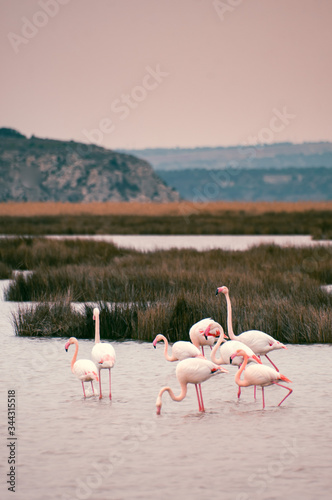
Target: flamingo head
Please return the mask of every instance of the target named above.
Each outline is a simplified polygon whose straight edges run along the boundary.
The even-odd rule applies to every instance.
[[[216,291],[216,295],[220,294],[218,293],[228,294],[229,291],[227,287],[225,286],[220,286],[222,287],[218,287]]]
[[[159,334],[158,334],[153,341],[153,347],[156,348],[156,344],[160,341],[165,340],[165,337],[163,335]]]
[[[222,367],[218,365],[218,366],[216,365],[215,367],[211,369],[211,373],[217,373],[215,372],[225,373],[229,373],[229,371],[225,368]]]
[[[238,356],[242,356],[244,358],[248,358],[248,354],[243,350],[242,349],[238,349],[237,351],[230,356],[230,364],[232,364],[233,359]]]
[[[77,339],[75,337],[71,337],[67,342],[65,345],[65,350],[68,351],[69,346],[72,344],[77,343]]]
[[[98,308],[94,308],[93,311],[93,320],[96,320],[99,316],[100,311],[99,310]]]

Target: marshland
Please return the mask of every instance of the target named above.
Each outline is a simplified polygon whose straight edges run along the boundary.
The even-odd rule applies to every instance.
[[[326,240],[311,247],[281,247],[275,244],[259,245],[242,251],[215,249],[198,251],[193,248],[146,251],[123,248],[109,242],[86,239],[50,239],[41,235],[48,232],[68,234],[68,216],[73,236],[88,228],[98,233],[109,215],[87,214],[29,215],[29,203],[24,216],[10,215],[0,231],[0,275],[2,292],[0,323],[4,356],[3,369],[17,395],[19,443],[19,486],[26,500],[85,499],[94,498],[95,494],[120,498],[155,498],[157,488],[160,499],[189,497],[206,500],[222,487],[224,499],[269,499],[271,487],[275,498],[289,497],[310,500],[320,487],[328,492],[330,483],[329,466],[322,468],[321,455],[328,456],[330,400],[328,393],[331,377],[324,367],[329,363],[331,342],[331,296],[324,287],[332,283],[332,249]],[[161,344],[154,350],[151,342],[157,333],[163,333],[170,341],[187,340],[190,325],[204,317],[211,316],[226,329],[226,303],[223,295],[215,296],[216,286],[228,285],[233,309],[233,326],[236,334],[253,327],[265,331],[286,344],[287,350],[274,351],[271,358],[292,382],[293,393],[281,407],[276,407],[283,394],[278,387],[266,388],[266,408],[262,411],[261,390],[255,402],[250,388],[244,390],[238,402],[234,378],[236,367],[228,366],[229,373],[203,383],[205,414],[198,413],[194,387],[190,386],[186,399],[179,404],[164,396],[162,416],[155,415],[155,401],[161,386],[169,385],[177,393],[179,389],[174,363],[166,362]],[[100,307],[101,340],[111,342],[118,358],[112,372],[112,400],[95,398],[88,388],[85,401],[80,384],[70,371],[71,352],[65,353],[64,345],[71,335],[79,339],[79,359],[90,359],[94,335],[93,306]],[[309,225],[304,234],[328,234],[329,217],[314,209],[318,229]],[[276,210],[273,215],[281,221],[288,213]],[[236,217],[243,230],[248,222],[237,213]],[[309,220],[308,214],[298,217],[293,210],[294,220]],[[158,217],[157,206],[154,214],[160,227],[166,227]],[[244,454],[251,453],[249,461],[241,458]],[[152,214],[144,213],[146,224]],[[106,392],[105,374],[102,383]],[[174,212],[169,220],[176,221]]]
[[[276,245],[261,245],[245,251],[225,251],[221,249],[199,252],[193,249],[146,252],[123,249],[109,243],[86,240],[51,240],[44,238],[1,238],[0,243],[1,279],[11,278],[13,270],[28,271],[32,273],[16,273],[5,292],[5,300],[19,302],[36,302],[37,305],[21,308],[14,321],[16,334],[65,337],[70,332],[79,338],[93,338],[92,303],[98,303],[101,310],[101,326],[106,339],[152,341],[156,333],[164,333],[171,342],[187,339],[190,326],[201,318],[212,317],[226,327],[226,305],[220,297],[215,297],[215,287],[225,284],[229,287],[234,311],[234,325],[236,333],[253,328],[268,332],[280,341],[288,343],[318,343],[331,342],[332,298],[323,287],[332,283],[332,252],[330,247],[318,245],[314,248],[281,248]],[[80,310],[74,309],[70,303],[82,303]]]

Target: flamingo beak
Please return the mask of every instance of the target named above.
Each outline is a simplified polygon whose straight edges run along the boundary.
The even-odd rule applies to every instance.
[[[262,364],[262,362],[258,356],[254,355],[253,354],[252,359],[255,360],[258,364]]]
[[[215,295],[218,295],[219,291],[217,287],[217,289]]]

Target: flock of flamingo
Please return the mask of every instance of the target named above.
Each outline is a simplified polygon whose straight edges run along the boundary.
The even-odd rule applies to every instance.
[[[160,389],[156,402],[157,415],[161,412],[163,393],[168,392],[172,400],[181,401],[186,397],[188,384],[195,384],[199,411],[205,412],[202,393],[201,383],[220,373],[229,373],[222,365],[232,364],[239,367],[235,377],[235,382],[238,386],[238,398],[240,398],[242,387],[254,386],[254,396],[256,400],[256,387],[260,386],[262,390],[262,407],[265,408],[264,387],[272,385],[277,385],[289,391],[278,405],[279,407],[292,392],[291,388],[279,382],[291,382],[287,377],[281,374],[268,355],[272,351],[278,349],[287,349],[286,346],[269,335],[259,330],[251,330],[244,332],[237,336],[233,333],[232,322],[232,310],[228,287],[222,286],[217,288],[216,295],[220,293],[225,295],[227,306],[227,326],[229,339],[225,334],[222,326],[211,318],[202,319],[191,327],[189,333],[190,341],[179,341],[174,343],[169,354],[168,341],[164,335],[158,334],[152,343],[155,348],[158,342],[164,341],[164,356],[169,362],[179,361],[176,368],[176,374],[181,390],[179,395],[175,395],[171,388],[167,386]],[[72,336],[65,345],[66,352],[71,344],[75,344],[75,352],[71,362],[71,369],[73,373],[82,383],[84,397],[86,397],[84,382],[91,382],[92,391],[94,395],[93,381],[99,381],[99,399],[102,399],[101,378],[101,369],[109,369],[109,396],[111,400],[111,372],[116,360],[116,355],[113,347],[108,343],[100,343],[99,309],[94,307],[93,318],[95,322],[95,343],[91,353],[92,360],[86,359],[77,360],[78,348],[78,340]],[[211,346],[211,360],[206,359],[204,352],[204,346]],[[265,356],[274,368],[262,364],[261,356]],[[219,348],[219,357],[216,356]]]

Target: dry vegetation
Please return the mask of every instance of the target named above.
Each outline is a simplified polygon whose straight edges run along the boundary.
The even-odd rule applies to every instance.
[[[0,259],[6,267],[34,270],[34,274],[17,276],[7,293],[7,300],[24,301],[43,301],[40,305],[19,313],[14,320],[17,335],[51,335],[66,336],[70,330],[78,337],[93,338],[92,306],[84,305],[82,314],[78,316],[70,308],[70,301],[98,301],[101,309],[101,328],[104,339],[134,339],[151,341],[156,333],[164,333],[172,342],[181,339],[188,340],[189,327],[200,319],[211,316],[226,327],[226,307],[224,297],[215,297],[215,288],[223,284],[229,286],[233,305],[234,327],[236,334],[251,328],[260,329],[287,343],[332,342],[332,296],[321,289],[320,285],[332,283],[332,251],[331,247],[302,248],[282,248],[272,245],[255,247],[245,252],[213,250],[204,253],[191,250],[174,250],[143,253],[121,250],[109,244],[86,241],[52,241],[40,239],[14,239],[0,241]]]
[[[198,203],[182,201],[184,202],[162,203],[113,202],[71,203],[35,202],[18,203],[14,202],[0,203],[0,216],[23,217],[45,216],[68,215],[76,216],[81,215],[136,215],[147,216],[152,215],[157,216],[203,214],[219,214],[225,212],[244,212],[253,214],[291,212],[324,211],[332,211],[332,201],[310,202],[219,202]]]

